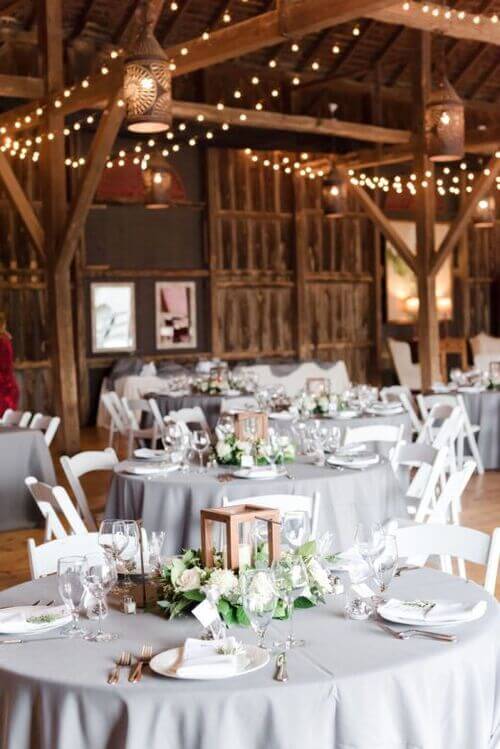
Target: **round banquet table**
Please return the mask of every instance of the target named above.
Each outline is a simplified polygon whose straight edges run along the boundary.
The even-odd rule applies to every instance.
[[[165,416],[171,411],[175,411],[187,408],[200,407],[203,411],[207,420],[210,429],[214,429],[220,416],[221,411],[227,410],[233,408],[256,408],[257,404],[254,396],[250,394],[242,394],[237,396],[211,395],[198,393],[181,395],[177,395],[157,393],[148,393],[145,398],[153,398],[157,401],[159,409],[162,415]],[[149,426],[152,422],[152,417],[146,414],[142,426]]]
[[[271,480],[257,480],[235,479],[226,482],[219,479],[235,469],[217,467],[200,474],[191,470],[187,473],[176,472],[163,475],[137,476],[120,472],[121,464],[116,467],[106,504],[106,517],[142,520],[147,531],[166,530],[168,553],[177,553],[183,548],[200,548],[200,509],[221,506],[222,497],[227,496],[233,500],[280,493],[310,495],[317,490],[320,494],[318,535],[327,530],[334,532],[336,549],[343,550],[352,544],[357,522],[381,522],[392,516],[406,516],[406,506],[401,488],[389,463],[383,458],[378,465],[360,471],[347,469],[340,471],[327,467],[318,467],[311,464],[310,459],[301,458],[286,467],[293,479],[289,479],[285,476]]]
[[[500,391],[467,392],[461,391],[471,423],[479,425],[480,430],[476,437],[478,447],[485,469],[500,470]]]
[[[296,612],[296,634],[306,640],[305,647],[291,651],[288,657],[289,682],[284,685],[273,680],[274,663],[244,677],[215,681],[183,681],[157,676],[145,668],[142,682],[130,685],[123,670],[119,685],[107,686],[106,679],[121,651],[128,650],[136,657],[143,643],[152,644],[154,654],[182,644],[187,636],[199,636],[201,628],[192,617],[166,621],[153,612],[127,616],[112,609],[104,627],[121,635],[115,642],[101,643],[65,639],[19,645],[0,645],[0,749],[227,749],[454,749],[497,749],[500,742],[500,617],[498,604],[478,586],[427,568],[405,573],[393,581],[390,593],[401,598],[446,598],[468,602],[488,599],[487,613],[478,621],[445,628],[459,637],[455,644],[421,639],[398,641],[369,621],[357,622],[343,618],[343,596],[328,599],[326,605]],[[1,592],[1,606],[57,597],[55,578],[47,578]],[[286,623],[271,622],[268,641],[283,636]],[[243,641],[256,642],[253,633],[236,627],[230,631]]]

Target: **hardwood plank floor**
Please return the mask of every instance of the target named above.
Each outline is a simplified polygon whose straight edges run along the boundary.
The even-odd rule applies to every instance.
[[[489,533],[500,524],[500,472],[487,472],[482,476],[473,476],[463,499],[462,524]],[[0,532],[0,590],[30,579],[26,548],[26,540],[32,536],[38,544],[42,541],[43,533],[41,529],[30,529]],[[83,481],[92,510],[103,509],[109,485],[109,476],[105,474],[96,474]],[[103,449],[106,445],[106,434],[95,428],[83,429],[82,440],[82,449]],[[482,583],[483,579],[483,569],[474,565],[468,565],[468,573],[472,579]],[[54,454],[54,462],[59,482],[67,487],[59,465],[59,461]],[[500,579],[498,580],[496,595],[500,599]],[[122,446],[119,450],[123,458],[125,448]]]

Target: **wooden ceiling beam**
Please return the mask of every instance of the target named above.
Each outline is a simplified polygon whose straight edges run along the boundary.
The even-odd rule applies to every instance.
[[[42,78],[25,76],[5,74],[0,74],[0,97],[31,99],[36,99],[43,96],[44,87]]]
[[[469,225],[478,202],[494,187],[496,179],[500,172],[500,159],[494,155],[490,160],[483,174],[475,181],[473,189],[464,202],[459,211],[450,225],[447,233],[443,239],[440,246],[433,259],[431,270],[433,275],[435,276],[463,235]]]
[[[346,170],[340,169],[349,185],[349,190],[358,200],[369,217],[386,238],[393,246],[410,269],[416,272],[416,259],[410,248],[379,207],[363,188],[350,182]]]
[[[72,28],[68,38],[73,39],[77,38],[83,31],[88,21],[94,7],[96,0],[86,0],[86,2],[77,18],[77,19]]]
[[[226,107],[220,111],[216,106],[195,102],[173,101],[173,113],[175,117],[190,119],[196,119],[199,114],[203,115],[207,121],[246,127],[283,130],[299,132],[364,140],[379,143],[410,143],[411,134],[407,131],[327,118],[317,118],[300,115],[290,115],[282,113],[250,110]]]
[[[177,11],[172,12],[172,16],[167,23],[159,39],[160,43],[164,46],[168,42],[169,38],[174,35],[176,30],[180,27],[181,23],[191,4],[192,0],[183,0],[183,3]]]
[[[449,20],[444,17],[443,5],[435,3],[428,3],[429,13],[423,13],[421,3],[410,0],[408,12],[404,10],[401,2],[391,6],[360,14],[375,20],[396,25],[402,25],[419,30],[442,34],[459,39],[465,39],[488,44],[500,45],[500,24],[484,23],[477,24],[471,23],[463,23],[456,18]],[[433,9],[440,13],[437,17],[432,14]]]
[[[32,204],[27,197],[16,176],[9,161],[1,151],[0,153],[0,179],[7,195],[14,208],[17,212],[41,260],[45,259],[44,241],[45,243],[44,231],[36,214]]]

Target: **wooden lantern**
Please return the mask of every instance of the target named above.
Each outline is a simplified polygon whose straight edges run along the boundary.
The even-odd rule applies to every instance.
[[[248,504],[243,504],[221,508],[201,510],[201,557],[205,567],[213,567],[213,555],[214,549],[212,541],[212,529],[214,523],[221,523],[225,525],[226,531],[226,546],[225,567],[232,569],[239,569],[239,529],[242,524],[260,520],[267,522],[268,528],[268,554],[269,564],[280,558],[280,513],[278,509],[264,508]]]
[[[306,378],[306,390],[308,394],[315,395],[329,395],[330,391],[330,382],[328,378]]]
[[[240,411],[235,414],[234,420],[235,428],[235,435],[238,440],[247,441],[253,441],[261,439],[265,441],[268,435],[268,418],[266,413],[254,411]]]

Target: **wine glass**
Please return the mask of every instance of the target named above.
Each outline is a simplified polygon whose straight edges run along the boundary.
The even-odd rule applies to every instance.
[[[333,426],[335,427],[331,427],[329,437],[327,442],[326,449],[330,452],[334,453],[339,447],[341,442],[341,435],[342,437],[341,431],[339,427]]]
[[[308,540],[310,533],[310,527],[309,516],[307,512],[300,510],[295,511],[288,511],[284,513],[282,520],[282,534],[287,543],[292,550],[296,551]]]
[[[202,456],[204,451],[210,444],[210,437],[206,430],[202,429],[196,429],[191,432],[190,441],[191,446],[196,452],[198,456],[199,466],[199,473],[204,473],[203,458]]]
[[[79,625],[80,607],[85,591],[83,580],[83,575],[86,562],[84,556],[69,556],[60,558],[57,565],[58,585],[58,590],[65,605],[68,609],[72,618],[72,625],[64,631],[66,637],[82,637],[89,633]]]
[[[234,418],[231,414],[227,413],[222,413],[217,421],[216,429],[220,431],[223,436],[228,436],[234,434],[235,425],[234,422]]]
[[[149,558],[152,568],[160,575],[168,556],[167,551],[166,531],[161,531],[157,532],[153,530],[149,542]]]
[[[140,542],[140,530],[135,520],[119,520],[114,523],[112,528],[113,544],[113,548],[117,558],[122,562],[125,570],[125,574],[123,582],[123,588],[129,588],[133,585],[129,574],[135,570],[135,562]]]
[[[304,640],[298,640],[294,638],[293,625],[294,601],[304,593],[308,587],[308,583],[307,572],[303,561],[301,557],[297,555],[288,554],[273,563],[272,567],[277,595],[284,600],[287,607],[289,618],[289,633],[285,642],[281,644],[286,648],[300,647],[305,644]]]
[[[379,554],[371,560],[371,567],[373,571],[375,579],[379,587],[382,594],[386,592],[392,580],[398,565],[398,553],[396,537],[392,535],[385,535],[383,548]],[[382,602],[382,598],[379,602]]]
[[[99,545],[116,560],[117,560],[121,551],[125,548],[126,542],[125,536],[120,539],[118,536],[113,537],[113,527],[115,523],[122,522],[119,519],[113,518],[111,519],[104,519],[101,523],[99,528],[98,541]]]
[[[248,570],[239,575],[242,594],[242,601],[243,609],[253,630],[258,638],[258,646],[264,649],[264,640],[267,629],[272,619],[278,599],[272,572],[268,567],[260,569]]]
[[[85,564],[82,571],[82,581],[92,596],[96,599],[98,608],[98,628],[96,632],[87,634],[84,639],[96,642],[105,642],[116,639],[120,636],[116,633],[104,632],[102,628],[102,620],[107,616],[108,610],[106,599],[106,595],[113,587],[117,580],[117,576],[116,563],[110,555],[102,551],[98,551],[87,555],[85,558]]]
[[[379,523],[368,524],[364,523],[359,523],[356,529],[355,538],[355,542],[358,552],[364,561],[371,564],[372,560],[379,555],[383,548],[385,538],[384,533]]]

